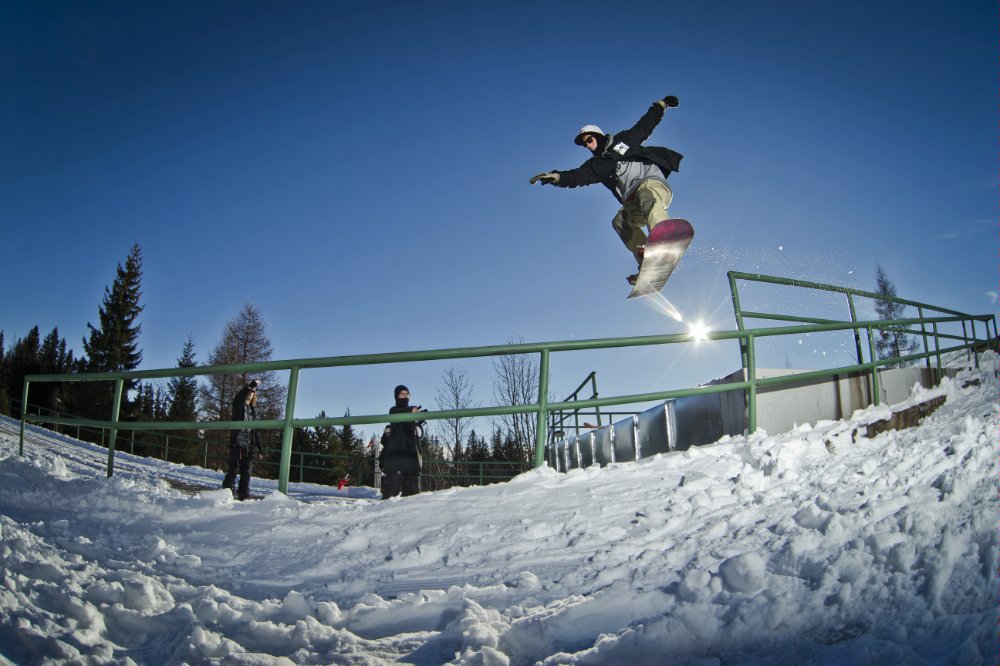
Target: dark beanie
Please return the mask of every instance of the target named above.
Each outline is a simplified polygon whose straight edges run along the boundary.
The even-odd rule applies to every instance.
[[[394,390],[394,399],[398,398],[400,393],[403,391],[405,391],[409,392],[409,390],[406,386],[402,385],[398,385]]]

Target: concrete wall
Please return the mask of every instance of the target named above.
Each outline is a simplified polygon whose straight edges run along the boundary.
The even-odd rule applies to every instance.
[[[790,431],[797,425],[825,420],[836,420],[848,418],[857,410],[865,408],[872,404],[870,384],[870,377],[867,373],[847,374],[830,378],[794,383],[759,391],[757,398],[757,426],[770,433],[778,433]],[[879,372],[880,394],[880,404],[892,404],[904,401],[909,397],[915,383],[928,388],[935,385],[935,371],[925,367],[886,368]],[[763,369],[757,371],[760,378],[791,375],[803,371]],[[738,377],[744,376],[742,370],[732,375]],[[946,370],[944,374],[955,374],[950,370]]]

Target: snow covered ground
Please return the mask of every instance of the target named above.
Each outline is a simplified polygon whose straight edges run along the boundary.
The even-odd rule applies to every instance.
[[[944,394],[947,403],[916,428],[851,441],[854,428],[888,413],[887,407],[867,409],[844,421],[802,426],[790,433],[733,438],[682,453],[564,474],[540,468],[503,485],[436,492],[381,503],[371,489],[336,490],[292,483],[288,497],[274,491],[274,482],[253,481],[264,500],[236,502],[222,489],[186,495],[162,479],[218,485],[219,473],[120,455],[114,478],[105,478],[105,451],[33,428],[23,458],[17,455],[16,421],[0,421],[0,654],[15,663],[462,664],[992,664],[998,663],[998,383],[992,371],[967,374],[932,391],[915,389],[915,399]]]

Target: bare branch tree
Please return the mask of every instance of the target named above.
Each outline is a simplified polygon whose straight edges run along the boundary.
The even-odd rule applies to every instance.
[[[449,366],[445,371],[443,378],[444,386],[436,392],[436,406],[439,411],[467,409],[478,405],[472,403],[473,386],[464,370]],[[456,417],[435,421],[438,430],[441,442],[453,456],[456,449],[461,447],[465,441],[471,429],[471,418]]]
[[[539,359],[533,354],[505,354],[494,359],[493,366],[496,374],[494,378],[494,396],[499,405],[520,405],[533,403],[537,400],[539,369]],[[529,456],[533,450],[537,428],[537,415],[530,413],[504,415],[500,417],[500,430],[505,438],[513,444],[520,460],[530,460]],[[515,341],[508,340],[508,344],[515,344]]]
[[[260,381],[257,412],[260,419],[273,419],[282,417],[287,389],[277,378],[275,372],[270,372],[208,375],[208,385],[200,387],[204,416],[209,419],[228,420],[231,415],[231,402],[239,390],[253,377]],[[208,365],[226,365],[259,362],[271,360],[272,348],[260,310],[251,303],[247,303],[236,318],[227,323],[221,340],[211,353],[208,360]]]

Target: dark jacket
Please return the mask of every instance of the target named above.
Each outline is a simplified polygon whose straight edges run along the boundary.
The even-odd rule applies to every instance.
[[[381,469],[388,474],[400,472],[406,474],[420,474],[422,462],[419,446],[419,434],[417,424],[413,422],[389,424],[381,439],[382,451],[379,457]],[[412,408],[394,406],[389,410],[389,414],[400,413],[409,413]]]
[[[655,102],[636,124],[628,130],[609,135],[607,144],[603,153],[589,159],[578,168],[566,171],[555,171],[561,176],[556,186],[569,188],[602,183],[618,197],[615,186],[616,164],[620,161],[637,161],[658,166],[666,179],[672,171],[678,171],[682,155],[668,148],[652,146],[646,147],[641,145],[650,135],[663,117],[664,109]]]
[[[232,421],[257,421],[255,406],[246,404],[246,400],[250,388],[244,387],[236,395],[232,403]],[[239,446],[248,450],[255,449],[259,453],[262,449],[258,430],[243,429],[230,431],[230,445]]]

